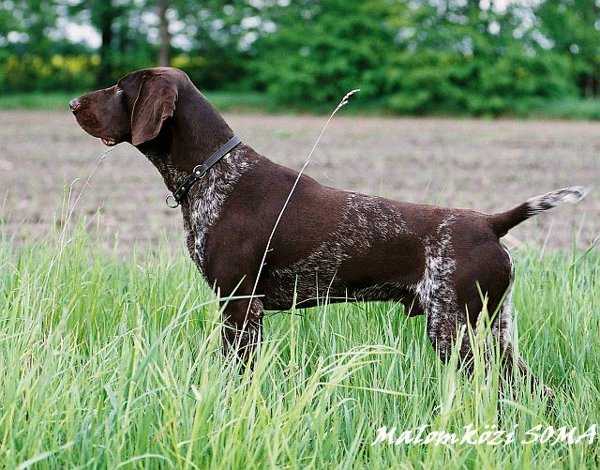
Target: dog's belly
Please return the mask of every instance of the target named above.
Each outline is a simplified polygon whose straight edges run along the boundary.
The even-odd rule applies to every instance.
[[[414,316],[422,313],[413,291],[400,283],[388,282],[363,286],[350,286],[338,277],[326,278],[315,272],[310,276],[303,276],[290,270],[282,272],[281,270],[272,275],[267,276],[261,290],[264,294],[263,305],[266,310],[287,310],[293,307],[298,308],[306,308],[331,303],[366,301],[395,301],[403,304],[408,315]]]
[[[326,302],[331,303],[350,301],[354,300],[351,293],[337,278],[326,278],[316,273],[296,272],[291,269],[280,269],[267,275],[261,289],[265,296],[263,300],[264,308],[268,310],[286,310],[293,307],[304,308],[322,304]]]

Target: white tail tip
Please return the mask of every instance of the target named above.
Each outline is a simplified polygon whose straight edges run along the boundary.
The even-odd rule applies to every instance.
[[[590,192],[590,187],[576,186],[562,188],[537,197],[530,198],[527,202],[529,215],[533,215],[552,208],[564,203],[577,203],[583,199]]]

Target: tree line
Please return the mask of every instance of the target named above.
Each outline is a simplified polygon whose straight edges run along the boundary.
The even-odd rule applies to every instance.
[[[600,94],[600,0],[540,0],[536,2],[485,0],[244,0],[0,0],[0,91],[5,92],[76,90],[108,85],[131,69],[155,65],[174,65],[186,70],[201,88],[264,92],[279,104],[317,109],[329,105],[349,89],[361,87],[361,98],[379,108],[402,113],[422,113],[441,112],[475,114],[517,113],[536,104],[565,98],[596,97]],[[77,31],[96,31],[94,41],[71,37]]]

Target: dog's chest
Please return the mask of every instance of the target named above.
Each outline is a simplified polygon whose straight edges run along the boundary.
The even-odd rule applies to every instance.
[[[244,159],[241,151],[236,150],[227,158],[220,161],[190,191],[190,203],[188,208],[184,208],[184,227],[187,234],[187,245],[190,255],[201,272],[206,276],[206,241],[212,227],[219,218],[227,199],[233,192],[241,176],[253,166],[255,162]]]

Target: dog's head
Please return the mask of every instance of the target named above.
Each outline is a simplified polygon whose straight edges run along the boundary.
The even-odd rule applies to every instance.
[[[146,143],[158,137],[166,121],[174,116],[179,91],[190,83],[186,74],[178,69],[170,68],[153,68],[132,72],[121,79],[113,86],[86,94],[71,101],[69,105],[80,126],[92,136],[100,138],[104,144],[111,146],[123,142],[129,142],[136,146]]]

